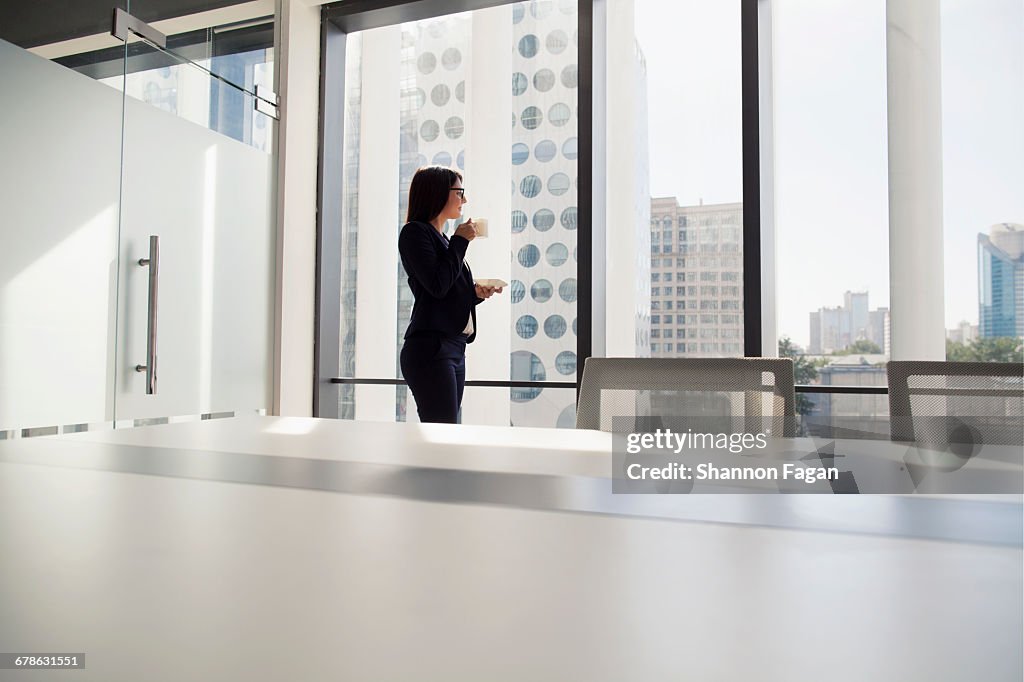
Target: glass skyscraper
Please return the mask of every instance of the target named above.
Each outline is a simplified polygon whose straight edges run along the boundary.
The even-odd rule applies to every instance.
[[[1024,337],[1024,224],[1001,223],[992,226],[988,235],[978,234],[979,318],[980,336],[984,338],[1005,337]]]

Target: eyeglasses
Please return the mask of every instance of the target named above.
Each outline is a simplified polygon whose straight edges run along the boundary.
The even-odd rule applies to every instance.
[[[452,191],[458,192],[461,199],[465,199],[465,189],[463,188],[451,188],[451,192]]]

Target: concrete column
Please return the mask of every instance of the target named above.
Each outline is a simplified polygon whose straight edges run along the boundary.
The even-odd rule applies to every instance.
[[[475,239],[467,252],[467,259],[476,278],[500,278],[511,282],[511,198],[509,190],[512,175],[509,157],[512,135],[508,112],[513,110],[512,95],[508,82],[512,67],[511,50],[495,49],[495,45],[513,45],[511,4],[473,12],[470,57],[466,62],[466,117],[468,141],[465,151],[465,182],[468,202],[463,216],[488,218],[488,237]],[[511,348],[511,292],[507,289],[477,307],[478,338],[467,349],[467,379],[508,380]],[[510,417],[509,389],[467,389],[462,409],[464,423],[508,425]]]
[[[649,203],[649,188],[638,173],[637,127],[647,123],[638,121],[637,98],[639,92],[633,1],[607,3],[607,64],[616,66],[607,70],[606,130],[607,178],[609,190],[606,194],[606,292],[605,349],[608,357],[632,357],[636,355],[637,279],[639,275],[637,259],[637,220],[642,208],[638,202]],[[598,132],[595,127],[595,144],[599,144]],[[639,229],[649,230],[649,221]],[[649,284],[646,291],[649,300]]]
[[[398,232],[405,219],[399,215],[399,191],[398,187],[400,148],[401,25],[364,31],[362,39],[360,166],[358,196],[359,234],[358,245],[356,351],[355,376],[370,378],[390,378],[396,376],[397,300]],[[391,386],[357,385],[356,390],[356,420],[395,421],[395,388]]]
[[[320,8],[310,6],[301,0],[279,0],[277,9],[279,41],[276,62],[277,91],[282,101],[278,148],[277,230],[276,261],[277,266],[274,335],[273,414],[292,416],[308,416],[312,414],[316,233],[317,140],[318,125]]]
[[[892,321],[892,360],[945,360],[943,244],[940,9],[938,0],[887,0],[887,55],[890,297]]]

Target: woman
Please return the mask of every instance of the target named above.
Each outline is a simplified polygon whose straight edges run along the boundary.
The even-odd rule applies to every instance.
[[[503,289],[477,286],[464,257],[470,242],[476,237],[475,225],[471,219],[459,225],[451,239],[442,234],[446,220],[460,218],[463,206],[466,202],[461,173],[445,167],[430,166],[418,169],[410,185],[407,221],[399,235],[399,251],[415,300],[400,359],[402,372],[416,401],[421,422],[458,423],[465,380],[465,349],[476,337],[476,305]]]

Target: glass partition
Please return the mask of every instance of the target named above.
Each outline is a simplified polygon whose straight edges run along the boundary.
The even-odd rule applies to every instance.
[[[274,119],[255,109],[255,97],[237,84],[209,74],[210,60],[196,64],[150,46],[138,56],[156,68],[127,74],[125,81],[124,130],[120,280],[118,303],[117,419],[260,409],[269,406],[274,282],[273,156],[265,151]],[[136,371],[136,365],[150,365],[148,331],[153,318],[158,322],[156,392],[146,391],[151,372]],[[153,295],[153,263],[140,265],[140,259],[151,259],[152,237],[160,239],[157,294]],[[256,63],[236,74],[251,83],[256,73]]]
[[[144,41],[130,42],[123,72],[112,72],[112,62],[96,62],[75,68],[118,90],[123,89],[128,96],[269,153],[273,150],[273,126],[269,124],[272,119],[256,111],[254,94],[258,87],[272,91],[274,76],[273,45],[273,19],[266,17],[243,23],[240,27],[227,26],[194,31],[168,37],[167,49],[159,49]]]
[[[138,420],[265,408],[269,406],[274,262],[274,119],[256,110],[253,91],[273,83],[273,2],[224,3],[186,0],[174,6],[138,0],[104,5],[70,3],[57,15],[43,2],[0,7],[0,80],[6,93],[0,128],[4,246],[0,253],[0,431],[30,435],[87,428],[94,423],[136,424]],[[114,8],[129,12],[168,36],[166,50],[132,35],[126,44],[111,35]],[[150,248],[151,234],[159,237],[159,259]],[[155,347],[160,366],[149,360]]]
[[[0,254],[0,430],[107,421],[113,417],[114,315],[112,301],[116,300],[121,167],[122,103],[121,94],[6,41],[0,41],[0,80],[5,94],[0,116],[0,203],[4,208]]]

